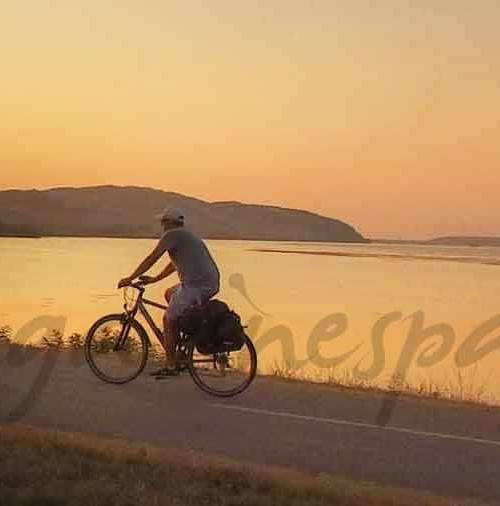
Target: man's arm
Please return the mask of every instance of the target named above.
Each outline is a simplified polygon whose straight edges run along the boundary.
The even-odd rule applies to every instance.
[[[155,277],[155,282],[159,281],[166,278],[175,272],[176,272],[176,268],[173,262],[169,262],[169,264],[156,276]]]
[[[164,245],[160,242],[150,254],[146,257],[132,274],[128,277],[124,278],[119,282],[118,287],[119,288],[130,285],[130,284],[134,279],[148,271],[158,260],[164,253],[165,249]]]
[[[154,276],[143,276],[142,275],[141,280],[147,283],[155,283],[169,276],[176,271],[176,268],[173,262],[169,262],[169,263],[158,275]]]

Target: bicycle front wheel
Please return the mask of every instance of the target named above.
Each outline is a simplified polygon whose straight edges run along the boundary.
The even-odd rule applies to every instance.
[[[136,378],[142,371],[146,365],[148,354],[148,339],[145,330],[137,320],[129,318],[126,314],[114,314],[103,317],[94,323],[87,334],[85,345],[85,353],[86,359],[92,371],[102,380],[109,383],[120,384],[126,383]]]
[[[254,345],[247,335],[243,347],[237,351],[225,351],[209,354],[202,354],[198,352],[194,343],[190,343],[188,351],[188,365],[189,371],[195,383],[204,391],[212,395],[220,397],[230,397],[238,394],[244,391],[251,383],[255,376],[257,368],[257,354]]]

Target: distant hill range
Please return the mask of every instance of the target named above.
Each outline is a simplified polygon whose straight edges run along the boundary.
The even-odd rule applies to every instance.
[[[175,193],[139,187],[98,186],[78,188],[58,188],[46,190],[14,190],[0,191],[0,235],[17,236],[75,236],[157,238],[160,233],[159,223],[152,218],[166,206],[174,206],[184,211],[188,226],[206,238],[225,239],[336,242],[369,242],[350,225],[338,220],[321,216],[307,211],[260,205],[243,204],[238,202],[207,202]]]
[[[408,244],[425,245],[448,246],[488,247],[500,247],[500,237],[474,236],[450,236],[448,237],[439,237],[428,240],[404,240],[382,239],[374,239],[370,242],[385,244]]]
[[[451,236],[449,237],[441,237],[437,238],[427,241],[427,244],[441,245],[458,246],[471,246],[496,247],[500,247],[500,237],[485,237],[475,236]]]

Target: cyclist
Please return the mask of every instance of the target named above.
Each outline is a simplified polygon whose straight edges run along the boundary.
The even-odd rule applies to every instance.
[[[132,284],[133,280],[141,276],[141,281],[148,283],[155,283],[177,272],[181,283],[166,290],[165,296],[169,304],[163,318],[164,328],[164,340],[162,344],[166,353],[166,366],[152,375],[178,375],[175,351],[176,343],[179,335],[178,322],[180,316],[190,306],[203,304],[219,292],[220,284],[220,274],[217,266],[205,243],[191,231],[184,227],[184,214],[179,210],[168,206],[157,218],[161,220],[163,234],[155,248],[141,263],[131,275],[122,279],[118,284],[118,289]],[[167,251],[171,260],[164,269],[156,276],[143,276],[162,256]]]

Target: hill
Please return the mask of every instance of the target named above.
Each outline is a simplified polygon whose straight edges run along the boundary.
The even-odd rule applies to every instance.
[[[369,242],[351,226],[341,221],[301,210],[233,202],[209,202],[175,193],[140,187],[97,186],[78,188],[57,188],[45,190],[14,190],[0,191],[0,235],[81,236],[142,238],[159,237],[159,223],[152,218],[167,205],[178,207],[185,213],[188,226],[206,238],[229,239],[335,242]]]
[[[478,246],[489,247],[500,247],[500,237],[462,236],[451,236],[449,237],[440,237],[427,241],[428,244],[440,245],[459,246]]]

